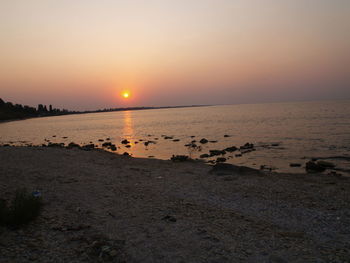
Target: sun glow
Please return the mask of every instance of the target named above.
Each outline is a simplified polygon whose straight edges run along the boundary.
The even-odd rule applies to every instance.
[[[128,99],[130,95],[129,92],[123,92],[122,94],[123,98],[127,99],[127,97]]]

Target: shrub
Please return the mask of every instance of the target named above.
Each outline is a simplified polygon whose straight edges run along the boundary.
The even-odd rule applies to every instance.
[[[0,201],[0,223],[7,226],[15,228],[28,223],[33,220],[39,215],[42,205],[42,201],[40,197],[36,197],[31,194],[27,192],[27,190],[23,188],[16,191],[15,196],[11,203],[9,208],[4,201]]]

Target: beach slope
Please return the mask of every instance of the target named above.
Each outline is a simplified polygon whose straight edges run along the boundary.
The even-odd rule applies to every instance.
[[[37,190],[41,192],[44,205],[40,216],[24,228],[15,230],[0,227],[0,262],[203,262],[348,262],[350,254],[350,178],[315,174],[266,174],[255,170],[232,167],[220,167],[216,168],[199,162],[182,162],[178,163],[153,159],[139,159],[96,150],[86,151],[75,149],[40,147],[0,147],[0,198],[10,200],[17,188],[26,187],[29,191]]]

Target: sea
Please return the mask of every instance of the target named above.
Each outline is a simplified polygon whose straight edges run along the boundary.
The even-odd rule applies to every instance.
[[[0,144],[21,145],[41,145],[49,142],[68,144],[72,142],[83,145],[93,143],[101,148],[104,142],[113,142],[117,147],[116,154],[128,153],[134,157],[166,159],[170,159],[173,155],[185,155],[211,163],[215,162],[218,157],[226,159],[226,163],[279,172],[300,173],[305,172],[305,163],[312,159],[319,159],[332,162],[336,165],[335,172],[350,175],[350,100],[337,101],[251,104],[157,109],[80,114],[50,117],[35,118],[17,121],[5,122],[0,124]],[[231,152],[227,152],[223,155],[206,158],[199,158],[204,154],[209,154],[211,150],[221,150],[234,146],[238,148],[248,143],[254,145],[254,150],[246,150]],[[125,139],[129,141],[128,146],[120,142]],[[300,167],[291,167],[291,163],[300,164]],[[209,141],[204,144],[199,141],[203,138]]]

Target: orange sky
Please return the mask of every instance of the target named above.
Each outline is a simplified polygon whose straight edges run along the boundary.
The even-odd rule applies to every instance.
[[[176,1],[166,0],[94,0],[37,0],[25,1],[12,0],[0,2],[0,96],[5,100],[32,105],[43,103],[77,110],[116,107],[238,103],[276,101],[350,98],[350,2],[345,0],[296,0],[292,1],[268,0],[180,0]],[[130,91],[129,99],[123,100],[120,93],[126,90]]]

